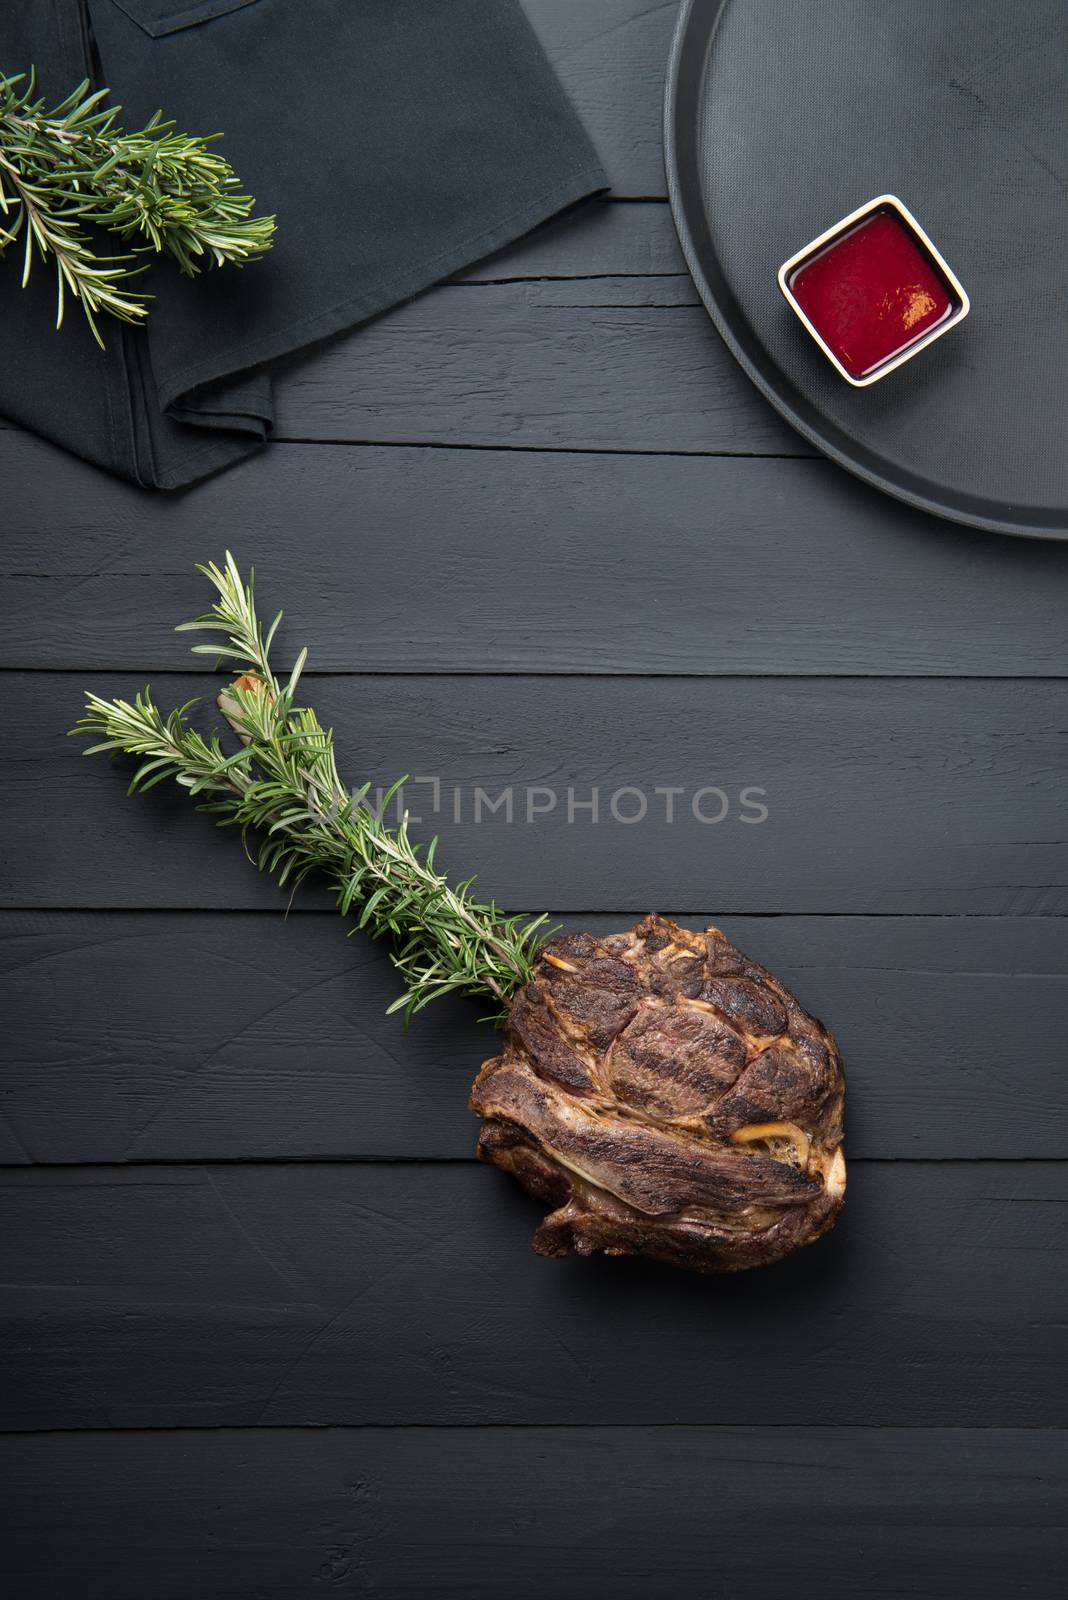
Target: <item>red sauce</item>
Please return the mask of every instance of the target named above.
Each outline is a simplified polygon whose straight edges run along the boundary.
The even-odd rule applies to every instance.
[[[788,281],[794,297],[829,348],[852,377],[864,378],[953,314],[960,305],[922,243],[896,212],[886,207],[867,216],[794,269]]]

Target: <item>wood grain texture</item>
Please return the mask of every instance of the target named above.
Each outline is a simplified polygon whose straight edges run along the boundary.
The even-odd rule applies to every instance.
[[[324,721],[337,729],[340,768],[356,782],[372,774],[439,778],[438,814],[430,782],[408,787],[415,836],[440,834],[445,868],[480,875],[482,891],[506,906],[634,915],[663,906],[698,914],[714,903],[721,915],[753,912],[1053,915],[1068,905],[1068,848],[1063,825],[1066,685],[1063,681],[489,677],[352,677],[316,679],[314,700]],[[214,829],[173,785],[132,801],[124,798],[125,774],[62,735],[80,710],[82,682],[70,675],[10,673],[3,680],[12,755],[0,773],[0,803],[10,815],[1,894],[9,907],[254,908],[280,906],[280,892],[249,865],[234,837]],[[167,707],[206,690],[205,678],[176,676],[165,682]],[[130,696],[144,679],[103,673],[89,680],[97,692]],[[596,787],[599,820],[582,810]]]
[[[781,1600],[802,1574],[820,1573],[820,1596],[842,1600],[873,1593],[938,1600],[952,1594],[994,1600],[1017,1593],[1050,1600],[1061,1594],[1061,1514],[1068,1452],[1063,1434],[1000,1429],[653,1429],[599,1429],[236,1431],[42,1437],[0,1441],[0,1464],[10,1472],[5,1568],[19,1595],[79,1596],[85,1600],[226,1600],[302,1600],[314,1593],[513,1597],[518,1600],[610,1594],[617,1600],[706,1600],[709,1595]]]
[[[280,368],[276,397],[275,438],[354,442],[397,441],[532,449],[661,450],[697,453],[811,456],[816,453],[754,389],[716,333],[688,278],[603,276],[587,280],[449,284]]]
[[[20,1163],[330,1158],[462,1158],[472,1155],[476,1125],[465,1105],[474,1068],[497,1047],[473,1003],[435,1003],[406,1032],[385,1011],[398,989],[383,949],[359,935],[349,940],[334,913],[283,916],[279,914],[8,913],[0,918],[0,1007],[8,1038],[0,1161]],[[727,935],[774,970],[837,1034],[848,1068],[850,1157],[1065,1158],[1068,1085],[1063,1070],[1063,1027],[1068,1008],[1068,923],[1061,918],[722,918]],[[608,933],[622,925],[619,918],[590,917],[569,923]]]
[[[173,632],[175,623],[204,609],[209,591],[194,567],[232,543],[243,564],[256,564],[264,609],[287,608],[279,648],[311,647],[313,668],[378,671],[876,674],[1059,676],[1068,658],[1068,545],[1008,540],[938,524],[867,490],[828,463],[280,445],[179,497],[149,497],[22,433],[0,434],[0,471],[9,490],[0,574],[4,597],[0,665],[189,671],[189,636]]]
[[[537,1258],[528,1244],[541,1210],[501,1174],[470,1163],[168,1166],[6,1169],[0,1175],[6,1224],[0,1242],[0,1362],[6,1387],[4,1424],[13,1429],[321,1424],[647,1423],[1058,1426],[1068,1421],[1068,1396],[1061,1381],[1068,1302],[1065,1165],[1058,1163],[852,1163],[848,1204],[833,1235],[775,1267],[726,1279],[705,1279],[640,1261]]]
[[[677,9],[677,0],[598,0],[598,4],[575,4],[575,0],[523,0],[524,6],[564,88],[598,150],[615,194],[661,196],[666,193],[661,142],[661,114],[664,76]]]
[[[677,299],[697,298],[666,200],[620,204],[609,196],[594,198],[547,222],[499,252],[456,273],[451,283],[496,283],[560,279],[671,278],[677,281],[669,287]]]

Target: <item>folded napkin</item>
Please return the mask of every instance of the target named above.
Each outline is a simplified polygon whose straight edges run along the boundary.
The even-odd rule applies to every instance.
[[[223,267],[187,280],[170,260],[155,261],[142,283],[156,296],[144,328],[129,328],[106,316],[99,318],[106,351],[95,346],[79,307],[68,301],[62,330],[56,332],[54,263],[37,259],[28,288],[20,290],[21,248],[0,259],[0,412],[131,481],[168,490],[194,481],[246,455],[270,434],[273,416],[270,362],[368,319],[506,244],[561,209],[606,185],[604,172],[519,5],[508,0],[35,0],[8,8],[0,19],[0,70],[10,73],[36,66],[41,92],[54,104],[85,76],[111,89],[126,128],[139,127],[158,108],[188,134],[225,133],[219,146],[262,213],[277,213],[276,242],[267,256],[245,268]],[[104,235],[102,251],[118,254],[122,244]]]

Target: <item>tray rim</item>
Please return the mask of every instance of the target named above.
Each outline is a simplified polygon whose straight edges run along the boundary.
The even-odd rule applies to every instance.
[[[1011,510],[1009,503],[977,498],[972,506],[961,496],[937,493],[937,485],[917,474],[912,485],[904,468],[891,471],[885,462],[843,430],[823,419],[814,405],[807,406],[811,418],[789,397],[792,387],[773,358],[749,348],[736,322],[746,325],[744,314],[733,319],[721,301],[731,296],[725,278],[719,291],[710,278],[693,227],[691,187],[684,171],[686,132],[681,120],[687,107],[686,94],[693,88],[682,77],[698,52],[689,48],[692,30],[699,24],[709,48],[714,48],[715,32],[730,0],[682,0],[668,57],[663,104],[663,150],[665,174],[672,217],[686,263],[700,298],[721,338],[754,385],[794,429],[824,455],[872,487],[908,505],[950,522],[999,534],[1050,541],[1068,541],[1068,506],[1048,509],[1049,521],[1036,520],[1044,508],[1037,507],[1031,520],[996,513]],[[699,203],[700,223],[709,228],[704,206]],[[701,57],[699,75],[703,80],[707,49]],[[711,257],[716,258],[709,233]]]

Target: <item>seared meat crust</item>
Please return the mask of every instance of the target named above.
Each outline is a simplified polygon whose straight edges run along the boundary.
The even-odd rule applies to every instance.
[[[553,1208],[534,1234],[534,1247],[540,1254],[642,1254],[702,1272],[733,1271],[770,1262],[819,1237],[833,1225],[844,1198],[845,1165],[841,1147],[844,1082],[839,1052],[832,1037],[771,974],[737,950],[716,927],[693,933],[659,916],[649,916],[628,932],[601,939],[585,934],[555,937],[541,949],[534,978],[512,1001],[501,1055],[484,1063],[472,1091],[471,1106],[484,1121],[477,1148],[480,1159],[502,1167]]]

